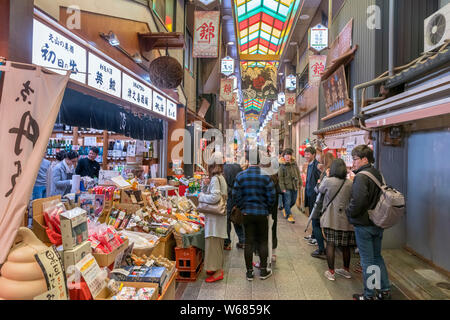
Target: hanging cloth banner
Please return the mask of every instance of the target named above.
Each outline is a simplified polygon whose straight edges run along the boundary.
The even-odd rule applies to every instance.
[[[296,93],[288,93],[288,91],[285,95],[285,112],[288,113],[295,113],[296,111]]]
[[[195,11],[194,16],[195,23],[194,21],[193,57],[196,58],[218,58],[219,47],[220,15],[220,11]]]
[[[21,69],[13,66],[10,61],[4,66],[0,66],[0,71],[4,72],[4,78],[3,92],[0,103],[0,149],[3,150],[3,155],[0,159],[0,176],[2,180],[0,187],[0,265],[4,262],[15,238],[17,232],[22,223],[24,214],[30,199],[33,186],[53,128],[70,74],[62,75],[47,72],[38,67],[34,70]]]
[[[233,97],[233,86],[234,84],[233,79],[227,78],[229,79],[221,79],[220,88],[220,93],[219,100],[228,102],[232,101]]]
[[[237,111],[238,109],[237,98],[237,94],[238,93],[234,92],[232,98],[232,100],[226,102],[226,111]]]
[[[267,65],[265,68],[253,67],[245,69],[242,73],[242,81],[241,86],[244,100],[255,99],[277,99],[277,90],[276,86],[277,82],[277,69],[271,65]]]
[[[312,86],[319,86],[321,82],[321,78],[322,74],[325,69],[326,65],[327,57],[326,55],[311,55],[313,56],[309,56],[309,84]]]

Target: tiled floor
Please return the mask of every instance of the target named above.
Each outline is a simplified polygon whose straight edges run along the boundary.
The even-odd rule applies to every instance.
[[[309,245],[303,238],[306,234],[304,230],[308,219],[296,209],[295,211],[296,224],[289,224],[279,212],[278,225],[278,236],[277,261],[273,267],[273,276],[263,281],[258,278],[259,271],[255,269],[255,279],[251,282],[246,280],[245,273],[244,251],[235,247],[230,251],[225,251],[224,280],[214,283],[205,283],[206,274],[204,269],[195,283],[178,283],[176,298],[183,300],[272,300],[342,300],[351,299],[353,293],[362,293],[362,278],[360,273],[354,272],[359,260],[358,255],[353,255],[351,266],[353,279],[346,279],[337,275],[336,281],[329,281],[324,275],[327,265],[325,260],[313,258],[309,254],[318,247]],[[417,258],[407,254],[402,250],[385,250],[384,255],[391,276],[392,288],[392,297],[399,300],[428,298],[429,299],[450,299],[450,291],[433,286],[431,278],[441,282],[450,282],[446,276],[425,268]],[[401,271],[406,263],[415,269],[413,265],[423,267],[415,273],[414,279],[410,278],[406,281]],[[336,253],[336,269],[342,266],[341,255]],[[236,235],[232,229],[233,246],[236,242]],[[422,276],[428,275],[428,279]],[[421,274],[420,270],[425,270]]]

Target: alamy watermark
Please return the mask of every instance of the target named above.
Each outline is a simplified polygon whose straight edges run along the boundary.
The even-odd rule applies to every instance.
[[[81,11],[79,6],[75,5],[70,5],[67,9],[66,11],[68,16],[66,22],[66,27],[70,30],[72,30],[77,29],[77,30],[81,29]]]

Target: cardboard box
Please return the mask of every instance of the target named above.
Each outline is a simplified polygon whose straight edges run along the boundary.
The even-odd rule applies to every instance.
[[[94,253],[93,254],[97,262],[100,267],[107,267],[114,263],[117,256],[128,248],[129,244],[129,239],[126,239],[121,245],[112,252],[108,254],[104,254]]]
[[[170,277],[168,273],[167,268],[163,267],[154,267],[156,266],[148,267],[144,265],[142,266],[131,266],[113,270],[113,271],[110,277],[118,281],[137,282],[142,282],[157,283],[161,289],[165,287]],[[116,270],[120,270],[123,272],[113,272]]]
[[[60,215],[61,227],[61,233],[64,250],[71,250],[82,243],[88,239],[87,215],[86,211],[80,208],[75,208],[65,212]]]
[[[151,298],[151,300],[157,300],[159,291],[159,285],[155,283],[144,282],[122,282],[124,287],[133,287],[138,289],[143,288],[153,288],[155,289],[154,293]],[[106,286],[95,298],[95,300],[110,300],[114,296]]]
[[[74,249],[70,250],[65,250],[63,253],[65,270],[67,271],[69,266],[75,265],[77,263],[87,254],[92,252],[91,247],[91,243],[90,241],[86,241],[81,244],[75,247]]]
[[[43,204],[50,201],[57,200],[61,200],[61,195],[49,197],[47,198],[37,199],[32,202],[33,218],[33,222],[32,229],[36,236],[43,242],[50,245],[51,242],[47,235],[46,230],[46,226],[43,213]]]

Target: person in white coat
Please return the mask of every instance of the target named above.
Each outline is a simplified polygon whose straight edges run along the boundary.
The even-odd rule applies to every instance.
[[[209,276],[205,281],[208,282],[213,282],[223,280],[224,272],[223,273],[224,257],[224,240],[227,239],[227,216],[225,211],[224,215],[209,214],[205,214],[205,253],[204,266],[206,271]],[[199,201],[209,203],[217,203],[223,196],[226,203],[227,195],[227,184],[223,174],[223,160],[219,159],[221,157],[216,155],[212,163],[208,165],[208,172],[210,180],[207,191],[199,194]]]

